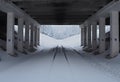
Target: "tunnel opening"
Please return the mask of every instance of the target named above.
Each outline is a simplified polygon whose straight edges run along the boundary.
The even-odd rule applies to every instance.
[[[41,32],[42,34],[55,39],[53,40],[56,41],[55,45],[58,46],[56,45],[67,46],[71,44],[73,46],[75,44],[79,46],[82,45],[80,43],[80,39],[81,35],[80,37],[81,29],[79,25],[42,25],[41,28]],[[45,41],[48,41],[49,44],[49,38]],[[41,37],[41,41],[43,38],[44,37]],[[55,42],[52,42],[50,41],[51,44]],[[44,42],[43,43],[44,45]]]

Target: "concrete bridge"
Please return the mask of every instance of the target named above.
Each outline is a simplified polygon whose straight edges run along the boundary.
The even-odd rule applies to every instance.
[[[14,29],[14,25],[18,25],[17,45],[17,50],[21,52],[25,52],[27,50],[33,50],[33,48],[38,46],[39,44],[40,29],[40,25],[74,25],[72,24],[80,25],[82,30],[81,31],[81,38],[82,46],[84,46],[83,50],[88,51],[93,51],[97,49],[97,24],[99,27],[99,50],[96,52],[97,54],[106,52],[105,51],[105,44],[106,46],[105,39],[105,25],[109,25],[111,26],[110,35],[110,51],[108,55],[107,54],[107,58],[111,58],[116,57],[119,53],[119,22],[120,24],[119,18],[120,4],[120,0],[0,0],[0,22],[0,26],[4,26],[5,27],[1,29],[5,31],[5,29],[6,28],[7,31],[5,33],[6,37],[6,50],[9,55],[15,56],[15,50],[14,46],[16,46],[15,41],[16,43],[14,36],[15,34]],[[25,44],[23,41],[23,28],[25,28]],[[91,35],[92,32],[92,37]]]

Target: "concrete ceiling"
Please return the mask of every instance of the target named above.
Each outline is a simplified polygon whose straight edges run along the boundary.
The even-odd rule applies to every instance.
[[[64,24],[80,24],[84,22],[89,17],[95,13],[100,9],[110,2],[111,1],[113,0],[10,0],[20,8],[22,9],[36,20],[41,24],[59,24],[57,25]]]

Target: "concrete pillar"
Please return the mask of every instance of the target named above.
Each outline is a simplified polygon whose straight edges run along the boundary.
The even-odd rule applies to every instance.
[[[85,26],[83,32],[84,30],[84,42],[83,46],[86,47],[87,43],[86,45],[86,37],[87,39],[86,35],[87,37],[86,33],[87,35],[86,31],[87,33],[87,28]]]
[[[87,43],[88,48],[91,48],[91,24],[88,24],[88,25],[87,29],[88,27],[87,33],[88,31],[87,35],[88,39],[87,37],[88,41],[87,39],[88,43],[87,41],[88,45]]]
[[[26,21],[25,22],[25,48],[28,49],[30,48],[30,34],[29,36],[30,32],[30,24],[28,20]]]
[[[38,36],[40,36],[38,34],[39,30],[38,32],[38,27],[36,27],[36,41],[37,39],[36,44],[38,47],[38,38],[39,40]]]
[[[23,46],[23,28],[24,24],[23,26],[24,22],[23,18],[18,18],[18,40],[17,47],[18,51],[23,52],[24,51]]]
[[[116,57],[119,53],[119,12],[117,11],[112,11],[110,17],[110,22],[111,20],[110,24],[111,22],[111,28],[110,35],[111,39],[110,44],[110,56],[111,58]]]
[[[14,13],[10,12],[8,12],[7,15],[7,44],[6,49],[7,47],[7,53],[10,55],[14,55],[15,54],[14,51],[14,24],[15,20]]]
[[[103,17],[102,16],[99,20],[99,53],[103,53],[105,50],[105,18]]]
[[[83,25],[79,26],[81,27],[81,46],[85,45],[84,44],[84,26]]]
[[[97,49],[97,22],[93,22],[92,27],[92,48],[93,50]]]
[[[38,39],[37,33],[38,35],[38,31],[36,26],[35,29],[35,47],[37,47],[37,40],[38,42],[37,38]]]
[[[38,45],[40,45],[40,27],[38,27]]]
[[[31,34],[30,38],[31,36],[30,40],[31,39],[30,43],[30,47],[33,48],[34,46],[34,29],[33,31],[34,28],[32,23],[31,25]]]
[[[35,44],[36,42],[36,28],[33,24],[33,43],[35,47],[37,45]]]

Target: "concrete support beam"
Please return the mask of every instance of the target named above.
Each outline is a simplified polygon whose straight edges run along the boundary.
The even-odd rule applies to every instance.
[[[30,40],[31,39],[30,43],[30,47],[33,48],[34,46],[34,28],[32,23],[31,25],[31,32],[30,36],[31,34],[30,38],[31,36]]]
[[[110,16],[109,12],[114,11],[120,11],[120,0],[112,0],[111,2],[99,10],[99,11],[89,18],[87,18],[89,19],[84,22],[88,21],[99,20],[100,17],[109,17]]]
[[[36,37],[36,28],[34,24],[33,27],[33,45],[36,46],[35,42],[36,40],[35,41]]]
[[[105,50],[105,18],[103,17],[102,16],[99,20],[99,53],[103,53]]]
[[[110,44],[110,56],[111,58],[116,57],[119,53],[119,12],[117,11],[112,11],[110,15],[110,19],[111,23],[110,21],[111,25],[111,30],[110,35],[111,39]]]
[[[38,27],[38,45],[40,45],[40,27]]]
[[[7,53],[10,55],[14,55],[15,54],[14,49],[14,24],[15,20],[14,13],[10,12],[8,12],[7,15],[7,47],[6,45],[7,49]]]
[[[39,24],[38,25],[40,24],[32,18],[26,13],[21,9],[14,4],[9,0],[0,0],[0,10],[6,13],[9,12],[13,12],[16,17],[20,17],[23,16],[29,20],[31,22],[35,24]]]
[[[23,26],[24,22],[24,19],[22,18],[18,18],[18,42],[17,47],[18,51],[23,52],[24,51],[23,46],[23,28],[24,24]]]
[[[87,34],[86,36],[87,32],[87,28],[85,26],[84,29],[84,42],[83,46],[86,47],[87,43],[86,44]]]
[[[37,33],[38,35],[38,31],[36,26],[35,29],[35,47],[37,47],[37,40],[38,42],[37,38],[38,39]]]
[[[84,26],[83,25],[79,26],[81,27],[81,46],[85,45],[84,44]]]
[[[92,49],[95,50],[97,49],[97,22],[93,22],[92,25]]]
[[[87,41],[88,45],[87,43],[88,49],[91,48],[91,24],[88,24],[88,28],[87,26],[88,30],[87,29],[88,34],[87,32],[88,41],[87,39],[88,43]]]
[[[25,48],[28,49],[30,48],[30,24],[28,20],[26,20],[25,23]]]

